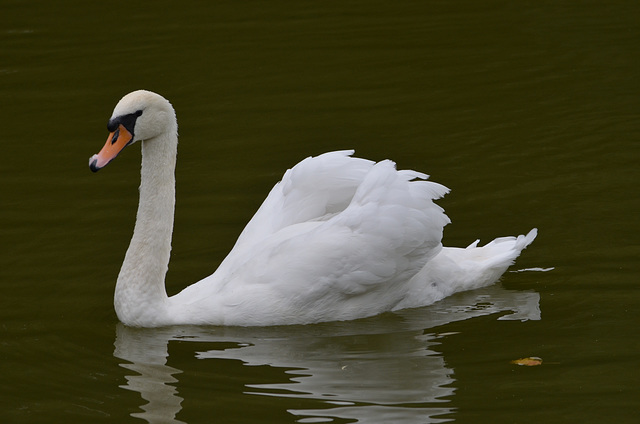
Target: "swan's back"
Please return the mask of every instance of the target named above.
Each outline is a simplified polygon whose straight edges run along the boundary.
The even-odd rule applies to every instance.
[[[177,301],[189,303],[191,312],[202,308],[202,314],[212,306],[224,310],[224,324],[259,325],[315,322],[340,319],[350,319],[371,315],[391,309],[406,295],[408,282],[428,261],[440,252],[443,227],[450,221],[443,210],[431,201],[444,195],[449,189],[439,184],[423,180],[426,175],[411,171],[397,171],[392,161],[373,162],[349,157],[349,151],[330,153],[305,160],[286,172],[281,182],[276,185],[244,231],[232,251],[213,275],[186,289],[175,297]],[[254,312],[256,323],[251,323]]]
[[[281,181],[275,185],[259,209],[240,235],[234,248],[240,248],[246,244],[252,244],[288,226],[305,222],[323,220],[343,210],[347,207],[365,176],[374,165],[373,161],[351,157],[352,151],[336,151],[304,159],[292,168],[286,171]]]

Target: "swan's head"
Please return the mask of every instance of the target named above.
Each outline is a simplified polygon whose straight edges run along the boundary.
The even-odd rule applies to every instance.
[[[109,136],[104,146],[100,152],[90,158],[89,163],[91,171],[96,172],[105,166],[111,161],[127,146],[139,140],[148,140],[170,131],[177,131],[175,113],[173,107],[164,97],[152,92],[144,90],[138,90],[125,95],[117,104],[107,125]]]

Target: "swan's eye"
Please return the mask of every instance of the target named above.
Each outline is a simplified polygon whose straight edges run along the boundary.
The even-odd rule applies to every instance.
[[[139,110],[136,112],[121,116],[118,119],[119,123],[132,134],[134,134],[134,130],[136,121],[138,117],[142,115],[142,110]]]
[[[137,118],[143,114],[143,110],[138,110],[138,111],[124,115],[118,116],[112,119],[108,123],[107,128],[109,132],[116,132],[120,124],[128,131],[132,134],[134,133],[134,129]],[[118,136],[114,135],[114,139]]]

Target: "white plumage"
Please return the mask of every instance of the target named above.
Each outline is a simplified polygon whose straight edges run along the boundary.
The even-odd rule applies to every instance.
[[[164,281],[169,259],[175,200],[175,163],[177,148],[177,125],[173,108],[167,100],[157,94],[141,90],[126,95],[118,104],[110,121],[112,134],[101,152],[90,159],[91,170],[97,171],[108,163],[128,144],[142,139],[143,154],[139,206],[134,234],[116,285],[115,306],[118,317],[124,324],[145,327],[179,324],[239,325],[243,326],[297,324],[360,318],[398,309],[428,305],[458,291],[481,287],[495,282],[536,235],[535,229],[525,236],[499,238],[483,247],[477,247],[477,242],[465,249],[443,248],[441,242],[443,228],[450,220],[434,201],[448,192],[446,187],[426,180],[427,175],[413,171],[397,171],[394,163],[388,160],[377,162],[351,157],[354,151],[337,151],[305,159],[284,174],[241,234],[233,249],[214,273],[171,297],[166,296]]]

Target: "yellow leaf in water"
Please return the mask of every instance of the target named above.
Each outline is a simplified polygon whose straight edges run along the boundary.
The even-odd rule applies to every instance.
[[[541,365],[543,361],[542,358],[536,357],[526,357],[528,358],[523,358],[511,361],[512,364],[514,364],[522,366],[536,366]]]

